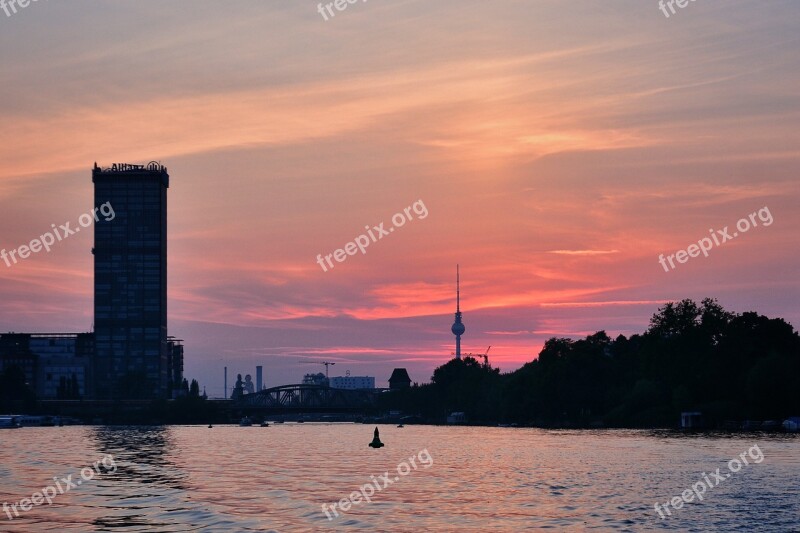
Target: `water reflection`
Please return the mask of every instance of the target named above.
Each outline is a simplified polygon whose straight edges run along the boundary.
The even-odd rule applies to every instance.
[[[633,531],[670,529],[685,531],[728,530],[797,530],[800,502],[792,488],[800,475],[799,436],[767,434],[688,434],[662,431],[606,430],[593,431],[411,426],[402,429],[381,426],[380,438],[387,445],[378,451],[367,446],[375,427],[349,424],[286,424],[266,428],[229,426],[207,427],[90,427],[30,428],[3,433],[0,458],[0,501],[17,502],[51,482],[53,476],[74,475],[108,454],[117,466],[55,499],[52,505],[39,505],[18,518],[0,521],[0,532],[62,531],[79,532],[120,530],[128,532],[229,531],[454,531],[602,530]],[[686,505],[667,521],[660,520],[653,507],[691,486],[703,472],[712,472],[757,443],[765,457],[714,488],[703,502]],[[378,475],[391,470],[425,448],[434,459],[430,469],[418,469],[330,522],[320,505],[338,502]]]
[[[159,509],[187,510],[195,506],[188,501],[187,492],[188,473],[179,467],[172,459],[175,453],[175,443],[171,428],[163,426],[141,427],[93,427],[92,436],[100,453],[112,456],[117,466],[117,471],[103,478],[107,485],[105,492],[98,495],[103,499],[105,512],[95,518],[92,523],[98,531],[114,528],[138,528],[154,530],[169,526],[173,521],[159,519],[162,513]]]
[[[117,463],[119,479],[132,484],[149,484],[177,490],[186,490],[186,481],[188,474],[178,467],[171,459],[176,450],[171,428],[167,426],[137,427],[116,426],[94,428],[93,435],[100,453],[112,455]]]

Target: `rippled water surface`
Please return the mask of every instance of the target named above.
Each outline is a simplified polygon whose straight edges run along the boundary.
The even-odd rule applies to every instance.
[[[9,521],[6,511],[0,514],[0,531],[222,531],[448,531],[603,530],[636,531],[658,529],[689,531],[800,531],[800,438],[787,435],[695,435],[642,431],[550,431],[530,429],[461,427],[380,426],[383,449],[368,448],[374,426],[351,424],[286,424],[268,427],[76,427],[0,430],[0,501],[11,505],[68,475],[81,481],[81,470],[110,454],[113,458],[90,479]],[[727,462],[756,445],[763,453],[763,462],[746,466],[706,493],[703,501],[686,504],[662,521],[652,506],[677,496],[717,468],[729,473]],[[390,484],[373,495],[371,504],[363,501],[328,521],[321,504],[333,504],[388,472]]]

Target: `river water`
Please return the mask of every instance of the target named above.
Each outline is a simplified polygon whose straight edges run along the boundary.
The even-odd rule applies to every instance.
[[[0,501],[8,504],[0,516],[0,532],[79,531],[237,532],[242,531],[398,531],[509,532],[542,530],[563,531],[636,531],[665,529],[683,531],[800,531],[800,438],[795,435],[735,434],[683,434],[660,431],[553,431],[521,428],[380,426],[383,449],[370,449],[374,427],[360,424],[283,424],[266,428],[229,426],[101,427],[26,428],[0,431]],[[691,503],[679,503],[662,519],[653,507],[656,502],[665,503],[703,480],[704,472],[713,487],[686,494]],[[55,495],[35,506],[23,500],[42,490]],[[741,466],[734,474],[728,466],[735,457]],[[712,476],[718,467],[723,481]],[[329,519],[321,505],[327,504]]]

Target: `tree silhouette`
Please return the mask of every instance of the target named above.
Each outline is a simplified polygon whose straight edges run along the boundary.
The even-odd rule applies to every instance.
[[[190,386],[189,391],[189,397],[195,398],[199,398],[200,394],[199,384],[197,380],[193,379]]]
[[[473,359],[452,360],[434,370],[431,384],[383,395],[382,406],[421,414],[434,421],[441,421],[449,411],[464,411],[472,421],[512,421],[537,425],[653,427],[673,426],[678,423],[681,411],[698,410],[713,424],[753,417],[759,419],[779,419],[800,414],[800,337],[790,324],[781,319],[771,319],[753,312],[737,314],[726,311],[714,299],[706,298],[699,305],[690,299],[667,303],[654,314],[646,333],[628,338],[619,334],[613,341],[604,330],[576,341],[568,338],[552,338],[546,341],[537,358],[513,372],[501,375],[496,369],[486,369]]]

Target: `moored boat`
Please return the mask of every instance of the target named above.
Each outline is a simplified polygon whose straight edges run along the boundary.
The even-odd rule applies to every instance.
[[[0,429],[15,429],[21,427],[18,416],[12,415],[0,415]]]
[[[791,417],[785,420],[784,420],[782,425],[785,431],[790,432],[800,432],[800,417]]]

